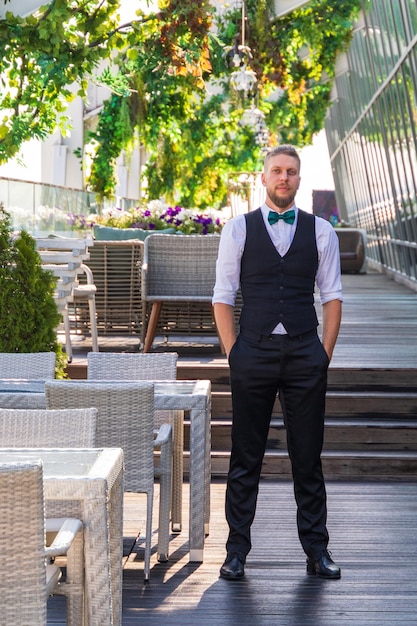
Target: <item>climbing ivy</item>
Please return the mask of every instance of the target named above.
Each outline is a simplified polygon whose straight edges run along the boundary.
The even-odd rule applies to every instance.
[[[126,79],[131,94],[122,97],[113,95],[101,115],[98,133],[92,134],[96,148],[90,180],[91,188],[101,195],[113,196],[116,181],[113,172],[114,159],[136,135],[150,157],[144,170],[149,198],[164,197],[185,206],[221,206],[226,200],[228,178],[231,172],[260,169],[263,159],[263,149],[255,141],[253,129],[242,121],[243,111],[253,103],[264,115],[272,146],[281,141],[291,142],[300,147],[311,142],[314,135],[323,127],[333,78],[336,55],[347,47],[351,36],[352,24],[358,13],[361,0],[313,0],[304,7],[282,18],[275,18],[273,0],[247,0],[246,42],[252,52],[250,67],[256,72],[257,88],[249,97],[237,96],[230,88],[230,69],[226,62],[226,53],[240,37],[240,9],[232,8],[219,15],[204,1],[183,2],[166,0],[160,3],[161,11],[139,21],[129,36],[129,47],[118,60],[120,71]],[[120,133],[122,100],[129,110],[128,133]],[[214,23],[216,35],[211,27]]]

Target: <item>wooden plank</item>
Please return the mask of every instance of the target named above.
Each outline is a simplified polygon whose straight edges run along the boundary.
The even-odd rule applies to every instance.
[[[351,450],[358,449],[417,450],[417,420],[376,420],[372,422],[365,419],[348,419],[344,420],[326,419],[326,425],[324,439],[324,449],[347,449]],[[231,420],[214,420],[211,425],[211,447],[212,451],[230,450],[231,444]],[[268,438],[268,450],[286,449],[286,431],[282,419],[275,418],[271,423]],[[189,450],[189,424],[185,421],[185,428],[184,443],[185,449]]]
[[[246,578],[241,582],[231,582],[220,579],[218,574],[224,555],[227,528],[224,518],[224,483],[212,483],[212,502],[211,532],[206,542],[204,564],[189,564],[187,556],[187,530],[171,539],[171,558],[167,564],[157,563],[154,553],[149,585],[143,585],[143,556],[141,548],[127,563],[124,570],[123,626],[150,625],[188,626],[224,624],[235,626],[305,626],[336,626],[404,626],[414,624],[417,606],[415,561],[417,550],[415,542],[415,512],[417,508],[417,492],[414,484],[356,483],[327,483],[330,544],[334,559],[342,568],[342,580],[326,581],[306,576],[304,555],[299,544],[295,524],[295,510],[292,482],[261,481],[257,511],[252,533],[253,548],[247,559]],[[184,501],[189,502],[187,485],[184,489]]]
[[[391,392],[358,391],[352,392],[335,391],[329,390],[326,396],[326,415],[331,416],[339,415],[350,416],[358,415],[381,416],[394,414],[402,416],[406,415],[417,417],[417,390],[413,392]],[[232,413],[232,404],[230,391],[212,391],[212,416],[217,417],[230,417]],[[273,415],[282,415],[280,403],[278,397],[274,403]]]

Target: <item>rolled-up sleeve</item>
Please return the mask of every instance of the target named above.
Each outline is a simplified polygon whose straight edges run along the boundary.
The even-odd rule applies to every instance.
[[[316,283],[320,293],[320,301],[322,305],[332,300],[338,300],[343,301],[340,268],[340,262],[339,241],[332,225],[322,218],[316,217],[316,235],[319,258],[319,264],[316,279]]]
[[[226,223],[222,230],[216,267],[216,279],[213,293],[212,304],[222,303],[234,306],[237,292],[240,284],[240,279],[241,259],[243,252],[246,236],[246,222],[243,214],[233,218]]]

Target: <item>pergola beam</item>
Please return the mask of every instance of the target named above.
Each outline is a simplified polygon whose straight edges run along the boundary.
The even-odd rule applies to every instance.
[[[47,1],[33,0],[11,0],[4,4],[3,0],[0,6],[0,19],[4,19],[6,11],[10,11],[16,15],[25,16],[34,13],[39,7],[48,3]],[[275,9],[277,17],[281,17],[307,4],[311,0],[275,0]]]

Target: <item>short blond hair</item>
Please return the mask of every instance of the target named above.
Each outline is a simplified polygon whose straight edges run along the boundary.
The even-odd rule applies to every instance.
[[[301,160],[299,154],[297,150],[293,145],[287,144],[281,144],[268,152],[265,157],[264,162],[264,168],[266,168],[268,161],[275,156],[282,154],[289,156],[297,160],[299,168],[301,168]]]

